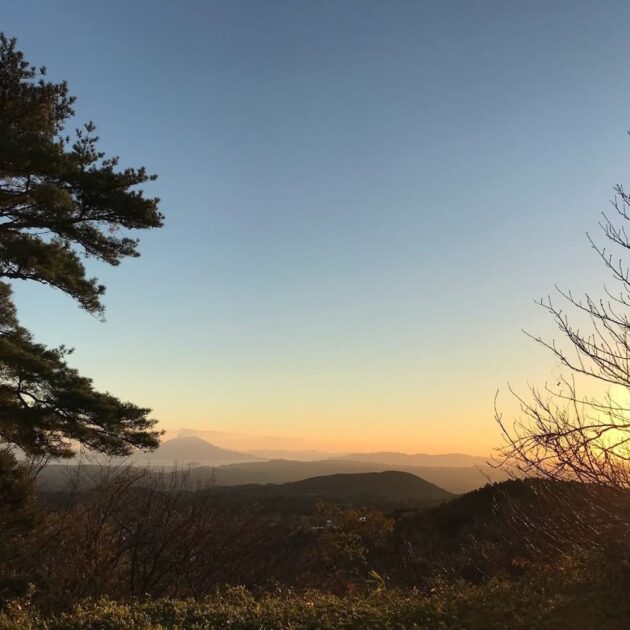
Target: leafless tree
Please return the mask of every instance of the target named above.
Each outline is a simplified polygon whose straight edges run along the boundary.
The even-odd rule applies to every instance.
[[[67,488],[48,499],[48,511],[39,531],[33,536],[32,563],[38,575],[39,590],[46,601],[67,604],[85,597],[108,596],[118,598],[146,596],[202,597],[227,584],[255,587],[271,582],[295,579],[295,572],[300,573],[304,544],[291,544],[293,538],[300,535],[293,522],[276,518],[273,512],[244,498],[226,496],[213,486],[212,477],[195,482],[190,469],[178,468],[168,471],[134,466],[125,461],[106,464],[70,467]]]
[[[551,316],[560,330],[563,343],[531,337],[551,352],[562,366],[564,373],[553,386],[531,387],[525,396],[510,389],[520,405],[521,415],[509,424],[497,409],[496,417],[504,438],[504,446],[498,450],[498,464],[521,474],[607,485],[622,488],[630,488],[630,409],[628,405],[630,385],[630,268],[624,262],[624,255],[630,248],[630,238],[623,223],[630,220],[630,195],[617,185],[612,203],[614,221],[604,212],[600,224],[608,246],[604,248],[589,236],[589,241],[614,281],[614,289],[604,286],[603,297],[596,299],[587,294],[581,299],[556,287],[556,302],[550,298],[538,302]],[[600,384],[600,395],[580,394],[586,386],[591,392],[594,383]],[[583,326],[572,323],[577,319]]]

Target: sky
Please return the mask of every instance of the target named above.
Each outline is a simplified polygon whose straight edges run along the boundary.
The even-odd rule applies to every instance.
[[[14,285],[21,321],[44,343],[76,347],[71,362],[106,391],[153,409],[161,427],[171,432],[181,428],[295,438],[301,445],[330,450],[388,450],[485,454],[501,442],[493,417],[494,394],[511,414],[506,382],[518,388],[555,378],[559,366],[521,330],[554,337],[554,325],[533,300],[552,292],[556,283],[579,292],[599,287],[605,277],[584,235],[596,232],[600,213],[608,208],[613,185],[628,182],[630,159],[630,71],[629,4],[625,2],[447,1],[165,1],[103,2],[23,0],[3,4],[2,28],[36,65],[46,65],[50,79],[66,79],[77,99],[75,126],[92,119],[97,125],[103,151],[121,156],[121,165],[143,165],[160,177],[145,192],[161,197],[165,228],[142,235],[141,256],[112,269],[89,261],[89,269],[107,285],[105,324],[82,311],[67,297],[43,286]]]

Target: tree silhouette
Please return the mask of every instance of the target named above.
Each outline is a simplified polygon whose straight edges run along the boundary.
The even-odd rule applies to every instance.
[[[63,128],[73,116],[74,97],[69,95],[66,83],[47,82],[45,68],[34,68],[16,48],[16,41],[0,34],[0,279],[0,336],[0,439],[32,455],[70,456],[72,441],[107,454],[127,454],[134,447],[153,448],[159,440],[148,410],[95,390],[91,381],[66,364],[69,350],[63,347],[51,349],[35,342],[31,334],[18,323],[9,281],[28,280],[52,286],[71,296],[88,312],[102,319],[104,311],[102,297],[106,288],[88,276],[82,259],[92,257],[116,266],[125,257],[138,256],[138,240],[129,235],[131,230],[161,227],[163,220],[156,198],[148,198],[136,187],[156,178],[143,168],[118,168],[118,157],[108,158],[98,150],[94,123],[88,123],[71,137]]]
[[[532,387],[526,397],[512,391],[520,405],[521,415],[509,426],[497,410],[496,417],[505,439],[504,446],[499,449],[500,464],[521,473],[630,488],[630,413],[627,396],[630,385],[630,270],[623,260],[623,254],[630,249],[630,238],[624,226],[630,219],[630,197],[621,186],[617,186],[612,204],[615,222],[604,212],[600,225],[611,249],[599,245],[589,236],[589,241],[615,282],[615,289],[605,287],[603,297],[597,299],[589,295],[577,299],[572,293],[557,289],[558,296],[567,309],[584,321],[587,327],[575,325],[569,315],[550,298],[539,303],[553,318],[568,345],[533,337],[557,358],[566,371],[553,386]],[[598,396],[579,394],[588,380],[603,384],[603,392]]]

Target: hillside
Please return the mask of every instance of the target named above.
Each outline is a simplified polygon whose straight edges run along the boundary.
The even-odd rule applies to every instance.
[[[393,507],[430,507],[452,499],[456,496],[410,473],[394,471],[385,472],[336,474],[309,478],[294,482],[275,484],[217,485],[212,488],[213,492],[223,497],[241,498],[248,497],[255,501],[262,499],[277,499],[277,505],[282,505],[289,510],[313,509],[313,499],[320,498],[331,500],[338,499],[350,504],[380,506],[387,510]],[[299,498],[309,501],[292,501]]]
[[[344,498],[367,496],[376,497],[392,501],[423,500],[447,500],[453,498],[452,494],[410,473],[395,471],[347,474],[342,473],[305,479],[279,486],[288,492]]]
[[[329,460],[305,462],[301,461],[280,460],[228,463],[217,458],[205,465],[196,466],[191,469],[190,474],[193,480],[202,482],[212,480],[216,486],[233,486],[257,484],[284,484],[308,479],[314,477],[342,474],[374,473],[391,471],[393,466],[364,462]],[[414,475],[451,493],[460,494],[478,489],[490,481],[503,481],[508,477],[504,472],[489,468],[484,469],[471,467],[463,468],[398,466],[396,470]],[[56,490],[67,486],[77,467],[72,463],[54,463],[46,466],[37,478],[38,487],[43,490]],[[137,465],[150,464],[157,467],[171,468],[175,464],[184,462],[172,451],[162,459],[157,458],[133,459]],[[97,477],[100,466],[95,464],[87,465],[83,464],[84,474]],[[240,453],[227,451],[230,457],[242,457]]]
[[[429,507],[452,499],[455,495],[413,474],[396,471],[361,473],[345,473],[314,477],[287,483],[224,485],[214,483],[210,488],[211,492],[221,497],[240,501],[246,498],[256,501],[270,499],[286,503],[282,511],[311,509],[315,498],[340,499],[347,503],[371,505],[418,507]],[[45,467],[38,480],[39,490],[46,492],[56,492],[69,488],[80,468],[57,465]],[[107,476],[104,466],[88,465],[81,468],[77,486],[85,490],[101,483]],[[150,472],[151,477],[170,476],[172,471]],[[191,473],[212,470],[207,468],[190,470]],[[197,476],[193,476],[193,483],[201,479]],[[142,471],[142,467],[136,467],[135,471]],[[111,472],[116,475],[115,467]]]
[[[212,477],[217,485],[266,484],[280,484],[329,475],[338,474],[382,472],[392,470],[393,466],[381,463],[361,462],[350,460],[330,460],[310,461],[273,460],[238,464],[224,465],[216,468],[202,467],[196,468],[191,472],[195,478],[201,480]],[[500,481],[506,479],[507,475],[501,471],[489,468],[465,467],[440,467],[396,466],[396,470],[413,474],[452,493],[459,494],[480,488],[490,481]]]

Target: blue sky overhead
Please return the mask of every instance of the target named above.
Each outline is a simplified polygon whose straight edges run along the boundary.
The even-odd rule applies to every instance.
[[[94,120],[106,153],[121,155],[121,165],[145,165],[160,178],[145,190],[162,198],[165,229],[142,235],[141,257],[113,269],[89,265],[107,285],[107,323],[101,323],[49,288],[15,285],[21,321],[44,343],[76,346],[73,361],[101,387],[154,409],[164,429],[183,427],[302,436],[325,448],[488,451],[498,441],[492,417],[494,392],[507,383],[543,382],[555,368],[553,361],[523,336],[522,328],[553,335],[553,326],[532,300],[552,291],[555,283],[581,290],[600,286],[604,276],[584,237],[587,230],[596,234],[599,213],[607,208],[612,186],[630,180],[630,39],[627,35],[630,7],[626,2],[372,1],[78,2],[21,1],[4,4],[2,26],[35,65],[46,64],[51,79],[66,79],[77,100],[77,123]]]

